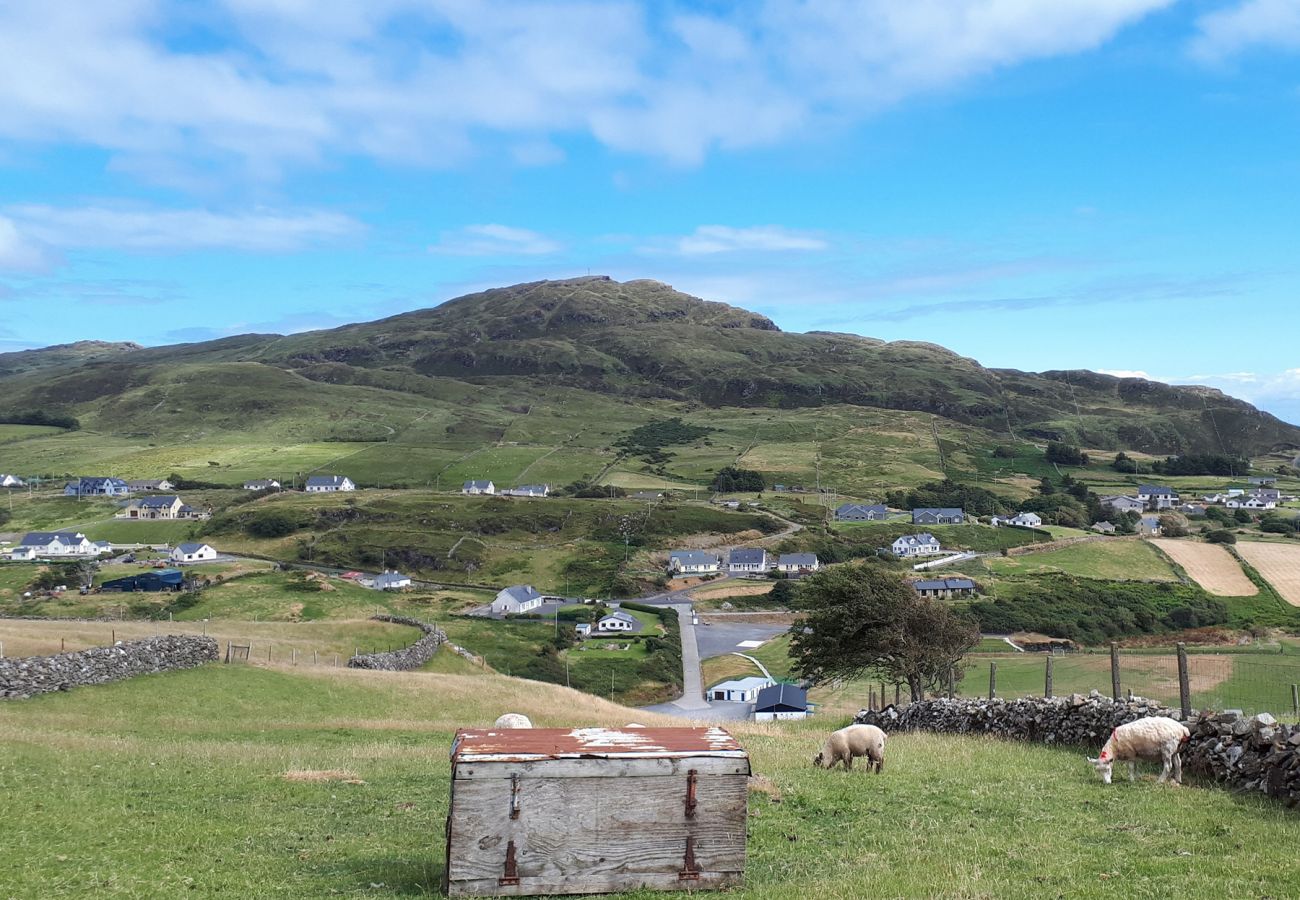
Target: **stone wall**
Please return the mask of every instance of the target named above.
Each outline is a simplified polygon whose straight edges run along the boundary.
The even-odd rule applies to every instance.
[[[0,699],[24,699],[40,693],[64,690],[79,686],[101,684],[141,675],[191,668],[218,659],[218,644],[213,638],[186,635],[167,635],[117,643],[110,647],[101,647],[50,656],[0,659]]]
[[[447,635],[437,627],[413,618],[387,615],[376,615],[371,620],[415,627],[424,632],[424,636],[412,644],[400,650],[354,656],[348,660],[347,666],[353,668],[393,671],[406,671],[418,669],[436,654],[443,643],[447,642]]]
[[[1115,702],[1094,691],[1088,697],[1076,694],[1066,698],[982,699],[939,699],[919,701],[902,708],[888,707],[882,711],[861,711],[854,722],[876,725],[887,731],[921,730],[963,734],[988,734],[1006,738],[1082,747],[1094,751],[1102,746],[1116,726],[1152,715],[1181,719],[1180,711],[1161,706],[1158,702],[1136,697]],[[1231,711],[1219,713],[1208,712],[1186,722],[1192,737],[1182,751],[1184,770],[1240,791],[1261,792],[1293,807],[1300,806],[1300,724],[1287,726],[1265,712],[1248,718]]]

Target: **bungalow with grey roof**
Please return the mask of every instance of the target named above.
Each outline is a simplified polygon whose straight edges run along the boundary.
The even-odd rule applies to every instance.
[[[516,585],[502,589],[496,596],[491,605],[491,612],[496,615],[509,615],[525,613],[541,606],[543,602],[543,596],[530,585]]]
[[[933,524],[961,524],[964,520],[964,511],[959,508],[918,508],[912,510],[912,523],[918,525]]]
[[[1116,533],[1116,526],[1108,521],[1095,522],[1090,529],[1101,534],[1110,534],[1112,535]]]
[[[765,688],[775,683],[770,677],[751,676],[743,678],[724,681],[714,685],[706,691],[707,700],[716,701],[742,703],[754,703],[760,691]]]
[[[1118,514],[1129,512],[1142,513],[1146,507],[1145,502],[1138,498],[1126,495],[1110,495],[1099,498],[1101,505]]]
[[[669,567],[671,572],[684,575],[692,575],[715,574],[720,570],[720,561],[717,555],[705,551],[695,550],[670,551],[669,558]]]
[[[727,567],[730,574],[765,574],[769,568],[766,552],[763,548],[737,548],[729,551]]]
[[[846,503],[836,508],[834,515],[835,521],[880,521],[886,519],[888,515],[887,507],[882,504],[875,504],[871,505],[851,503]]]
[[[259,479],[244,482],[243,488],[250,491],[275,490],[279,490],[281,486],[279,480],[269,479]]]
[[[375,576],[371,582],[370,587],[377,590],[402,590],[411,586],[412,582],[410,577],[395,571],[388,571]]]
[[[919,533],[901,536],[892,543],[890,548],[892,553],[901,558],[941,554],[942,550],[939,540],[929,533]]]
[[[0,474],[0,487],[6,488],[26,486],[24,480],[15,475],[7,474]]]
[[[496,493],[496,488],[491,480],[471,480],[463,483],[462,490],[462,494],[478,495],[482,494],[493,495]]]
[[[169,481],[165,479],[148,479],[144,480],[135,480],[127,481],[128,489],[132,492],[167,491],[173,489],[174,485]]]
[[[938,579],[922,579],[911,582],[911,586],[918,595],[924,597],[940,597],[947,598],[955,596],[969,596],[974,594],[976,589],[975,583],[971,579],[962,577],[947,577]]]
[[[807,552],[801,553],[780,554],[776,567],[779,572],[787,574],[816,572],[820,567],[819,560],[815,553]]]
[[[754,717],[755,721],[795,720],[807,718],[809,711],[806,690],[793,684],[780,683],[762,689],[757,696],[755,702]]]
[[[1253,485],[1268,486],[1275,485],[1278,480],[1276,476],[1248,476],[1248,482]]]
[[[598,620],[596,631],[601,632],[633,632],[641,630],[641,623],[637,618],[629,613],[621,610],[616,610]]]
[[[532,497],[546,497],[549,493],[549,485],[543,484],[537,484],[533,485],[521,485],[501,491],[501,494],[509,496]]]
[[[1042,518],[1035,513],[1031,512],[1020,512],[1014,516],[1005,518],[996,516],[992,517],[991,524],[996,527],[1001,526],[1008,526],[1030,528],[1036,528],[1042,525]]]
[[[356,486],[348,477],[339,475],[316,475],[308,477],[304,488],[305,492],[348,492],[355,491]]]
[[[209,544],[200,542],[183,542],[171,550],[169,557],[174,563],[191,563],[215,560],[218,555],[217,550]]]

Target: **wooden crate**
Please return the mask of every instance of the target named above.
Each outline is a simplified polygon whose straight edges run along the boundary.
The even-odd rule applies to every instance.
[[[744,870],[749,755],[721,728],[669,728],[460,730],[453,745],[445,886],[451,896],[567,894],[612,892],[644,888],[664,890],[715,888],[740,884]]]

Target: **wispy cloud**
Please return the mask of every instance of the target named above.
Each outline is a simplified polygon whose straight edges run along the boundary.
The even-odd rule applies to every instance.
[[[1293,0],[1244,0],[1237,4],[1205,14],[1197,20],[1198,33],[1188,47],[1192,56],[1204,62],[1219,62],[1255,46],[1264,46],[1289,49],[1300,49],[1300,4]]]
[[[60,207],[32,204],[8,206],[3,211],[19,233],[35,245],[66,249],[105,248],[144,252],[225,249],[260,252],[286,251],[357,236],[365,230],[363,224],[341,213],[321,210],[283,211],[260,209],[244,212],[218,212],[205,209],[172,209],[125,204]]]
[[[260,178],[346,156],[431,165],[454,164],[491,136],[504,137],[525,165],[553,159],[544,142],[552,136],[588,136],[614,148],[692,165],[714,151],[766,145],[796,137],[812,123],[854,120],[919,92],[946,88],[974,76],[1032,60],[1090,50],[1172,0],[1053,0],[1049,4],[1002,0],[875,0],[691,5],[682,0],[479,0],[473,3],[384,0],[347,4],[222,0],[201,11],[145,0],[122,0],[108,4],[0,4],[0,136],[33,143],[68,142],[107,149],[120,169],[180,185],[232,165]]]
[[[34,242],[27,236],[20,232],[17,225],[10,219],[0,215],[0,271],[28,273],[40,272],[49,269],[53,263],[50,252]]]
[[[688,235],[649,242],[640,248],[645,253],[674,253],[685,256],[704,256],[728,253],[759,253],[825,250],[829,245],[825,238],[812,232],[793,230],[774,225],[743,227],[734,227],[719,225],[701,225]]]
[[[429,247],[431,253],[459,256],[537,256],[553,254],[563,249],[563,244],[536,231],[499,224],[468,225],[456,231],[443,232],[438,243]]]

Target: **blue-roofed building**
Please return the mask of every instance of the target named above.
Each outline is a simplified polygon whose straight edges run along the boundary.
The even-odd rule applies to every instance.
[[[714,554],[699,550],[682,550],[669,553],[669,568],[672,573],[683,575],[694,575],[715,574],[719,572],[720,566],[720,559]]]
[[[766,574],[769,568],[766,551],[761,548],[736,548],[729,551],[727,567],[730,574]]]
[[[120,478],[104,477],[83,477],[65,484],[64,496],[124,496],[130,494],[130,488],[126,481]]]
[[[315,475],[308,478],[304,488],[306,492],[350,492],[355,490],[355,485],[347,476],[333,475]]]
[[[911,582],[911,586],[919,596],[928,597],[937,597],[970,596],[976,592],[976,586],[972,579],[963,577],[948,577],[936,579],[924,579]]]
[[[807,692],[802,688],[791,684],[779,683],[763,689],[759,692],[755,701],[754,717],[755,721],[795,720],[807,718],[808,714]]]
[[[183,588],[184,575],[180,570],[171,568],[144,572],[107,581],[101,586],[101,590],[107,592],[146,592],[179,591]]]

